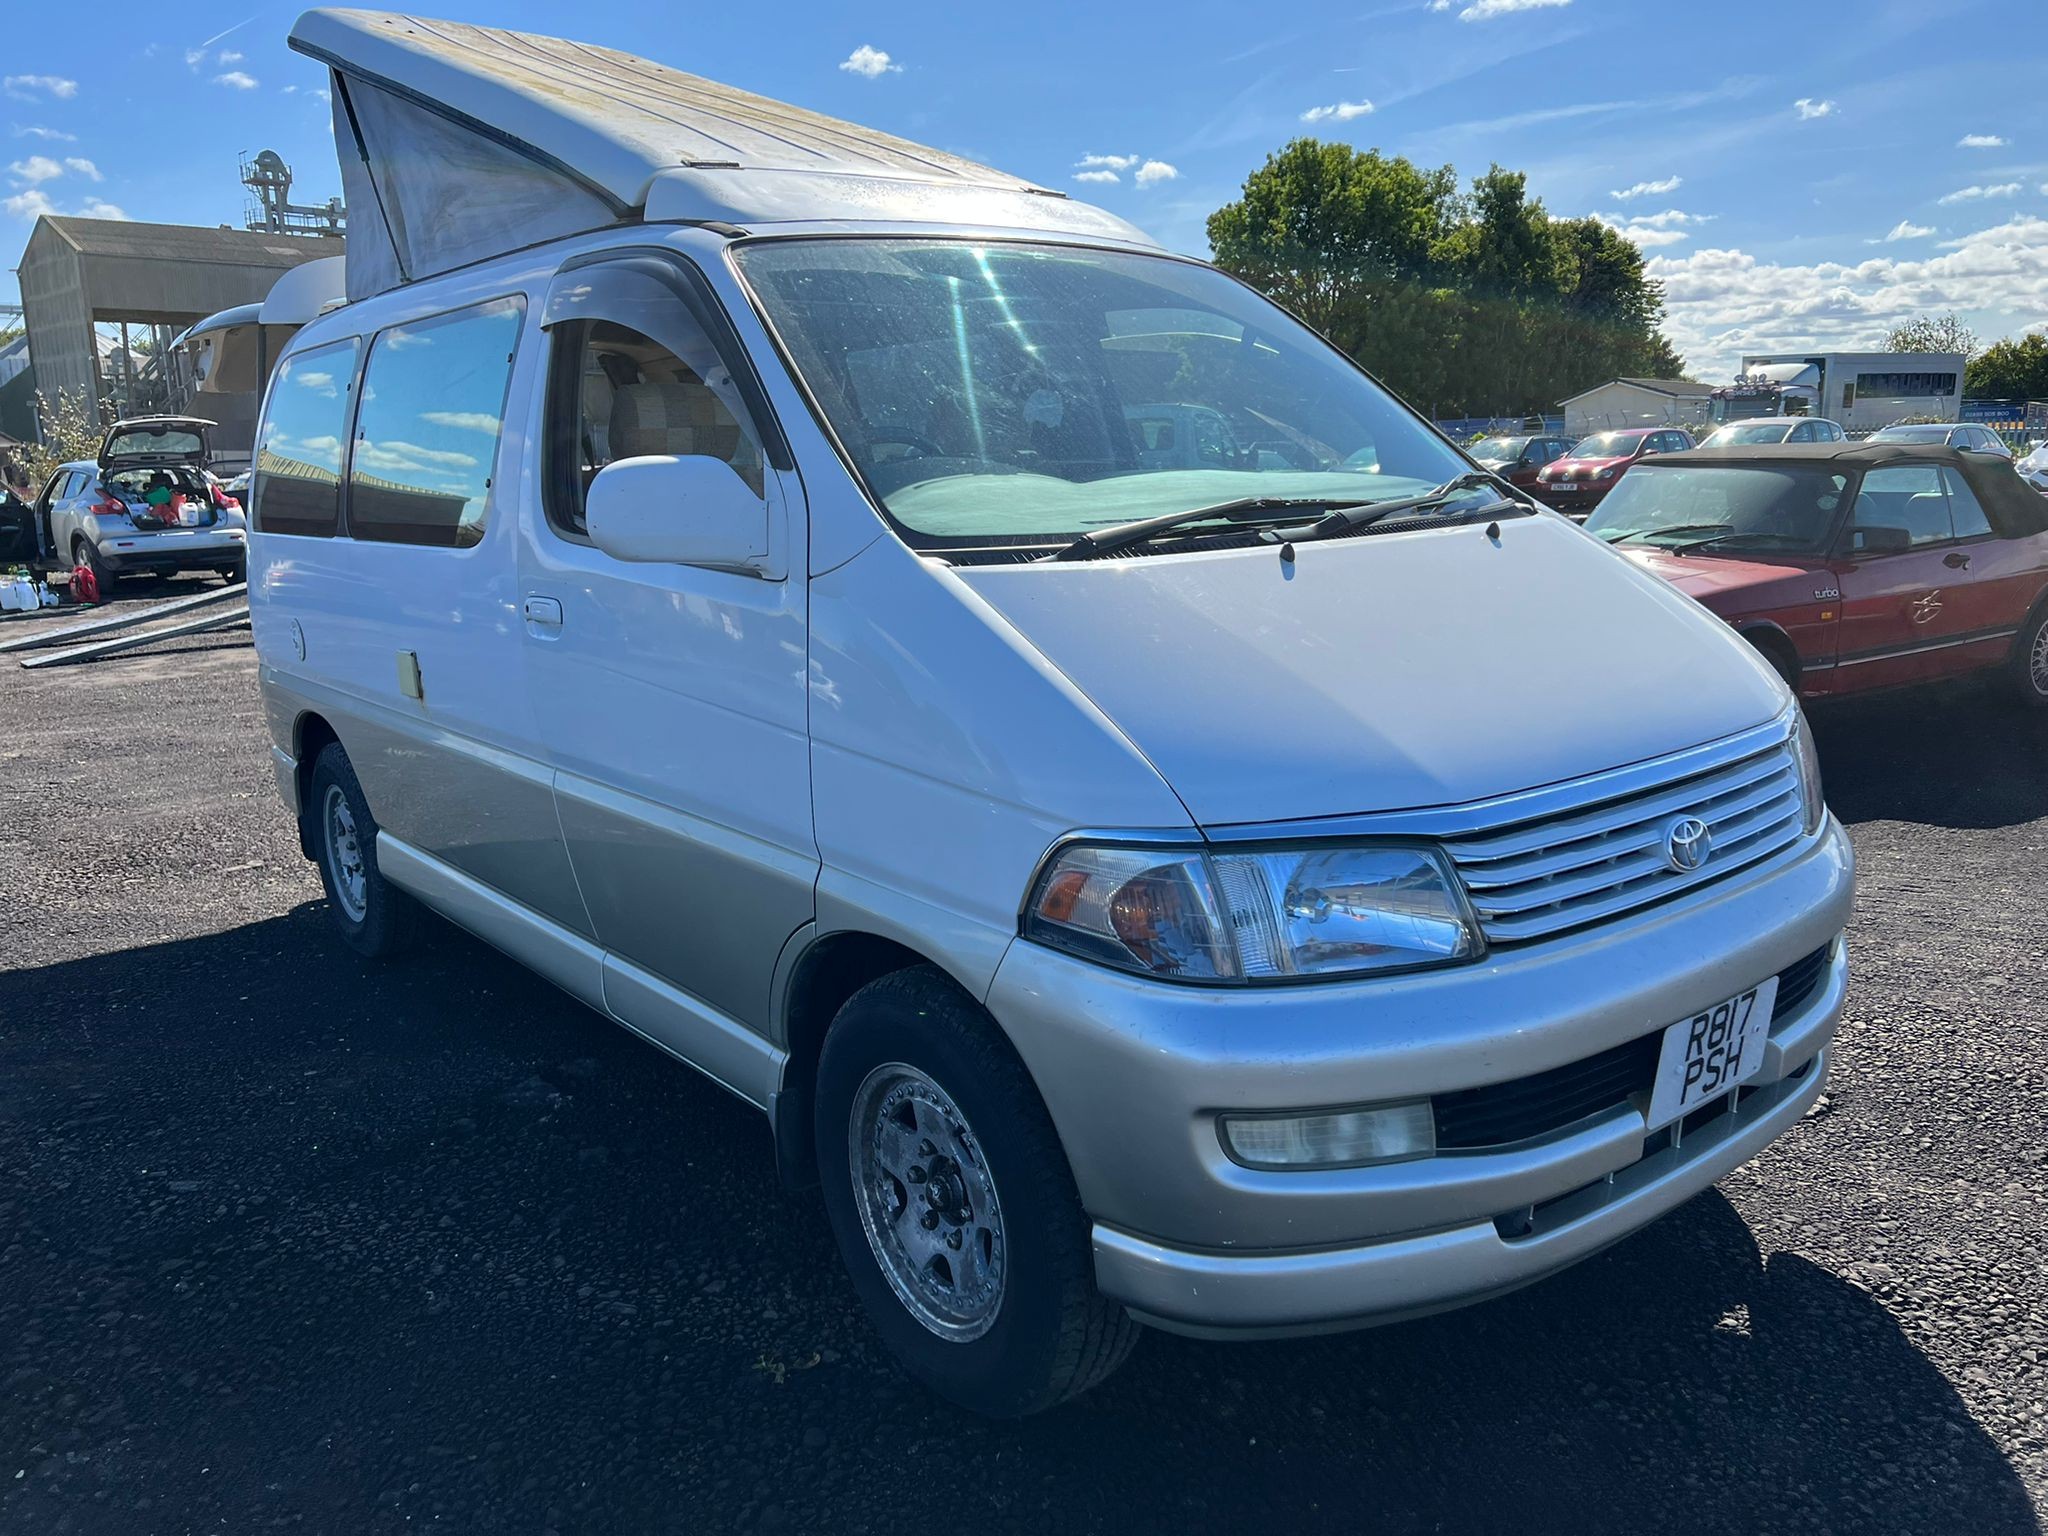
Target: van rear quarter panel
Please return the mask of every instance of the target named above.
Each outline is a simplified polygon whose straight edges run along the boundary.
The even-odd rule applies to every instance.
[[[561,257],[542,266],[525,263],[420,285],[350,307],[300,333],[294,351],[418,318],[509,295],[525,294],[528,312],[511,376],[482,540],[468,549],[257,533],[251,539],[252,615],[279,747],[293,751],[296,719],[309,710],[327,719],[352,761],[379,826],[586,937],[592,934],[563,847],[550,772],[540,761],[519,646],[523,637],[513,533],[523,499],[533,494],[530,431],[543,347],[536,323],[539,285]],[[410,699],[400,689],[399,656],[408,650],[418,656],[423,698]]]

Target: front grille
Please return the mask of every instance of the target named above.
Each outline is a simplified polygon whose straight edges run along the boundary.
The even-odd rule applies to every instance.
[[[1547,1135],[1626,1104],[1634,1094],[1647,1098],[1652,1089],[1662,1037],[1661,1030],[1580,1060],[1520,1079],[1436,1096],[1433,1103],[1438,1150],[1470,1150],[1504,1146]],[[1811,998],[1823,976],[1832,945],[1825,945],[1780,971],[1772,1022],[1788,1016]]]
[[[1788,742],[1726,764],[1684,776],[1623,797],[1469,835],[1447,843],[1487,938],[1495,947],[1534,941],[1657,903],[1760,860],[1796,841],[1802,830],[1802,804],[1797,767]],[[1679,871],[1666,858],[1666,836],[1673,823],[1686,816],[1705,822],[1711,834],[1709,852],[1697,870]]]

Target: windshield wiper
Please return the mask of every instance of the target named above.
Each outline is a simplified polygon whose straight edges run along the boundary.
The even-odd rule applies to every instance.
[[[1217,504],[1145,518],[1086,532],[1045,558],[1058,562],[1088,559],[1149,540],[1158,535],[1206,521],[1243,522],[1267,520],[1270,514],[1314,508],[1331,509],[1369,504],[1336,497],[1290,497],[1268,496],[1240,498]]]
[[[1646,541],[1654,536],[1659,536],[1713,531],[1715,537],[1726,537],[1730,531],[1727,523],[1695,523],[1671,525],[1628,531],[1606,540],[1611,543]]]
[[[1718,544],[1736,541],[1757,542],[1773,542],[1804,547],[1812,541],[1799,536],[1773,532],[1772,531],[1729,531],[1671,546],[1671,551],[1681,554]]]
[[[1327,538],[1364,528],[1392,516],[1406,512],[1432,509],[1447,503],[1461,491],[1499,486],[1497,478],[1489,472],[1473,471],[1457,477],[1422,495],[1398,499],[1335,504],[1324,516],[1311,523],[1285,528],[1262,529],[1260,537],[1267,542],[1291,542]],[[1521,502],[1503,498],[1467,511],[1466,515],[1490,515],[1505,511],[1527,510]]]

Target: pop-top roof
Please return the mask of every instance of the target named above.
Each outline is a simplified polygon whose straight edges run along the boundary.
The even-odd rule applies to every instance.
[[[351,298],[563,234],[625,220],[758,223],[845,219],[956,223],[1071,232],[1151,244],[1137,229],[1105,211],[953,155],[678,71],[616,50],[525,33],[383,12],[319,8],[302,15],[291,33],[292,48],[328,64],[335,74],[335,127],[351,214],[349,288]]]

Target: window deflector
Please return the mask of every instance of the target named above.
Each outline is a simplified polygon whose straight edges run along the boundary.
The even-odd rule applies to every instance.
[[[580,372],[591,323],[609,323],[637,333],[685,364],[716,398],[761,456],[769,526],[769,551],[760,575],[778,579],[787,569],[787,507],[795,486],[793,459],[749,357],[705,279],[678,254],[667,250],[639,249],[572,261],[551,280],[541,320],[550,342],[545,404],[543,478],[549,528],[559,537],[587,544],[581,532],[583,399]]]

